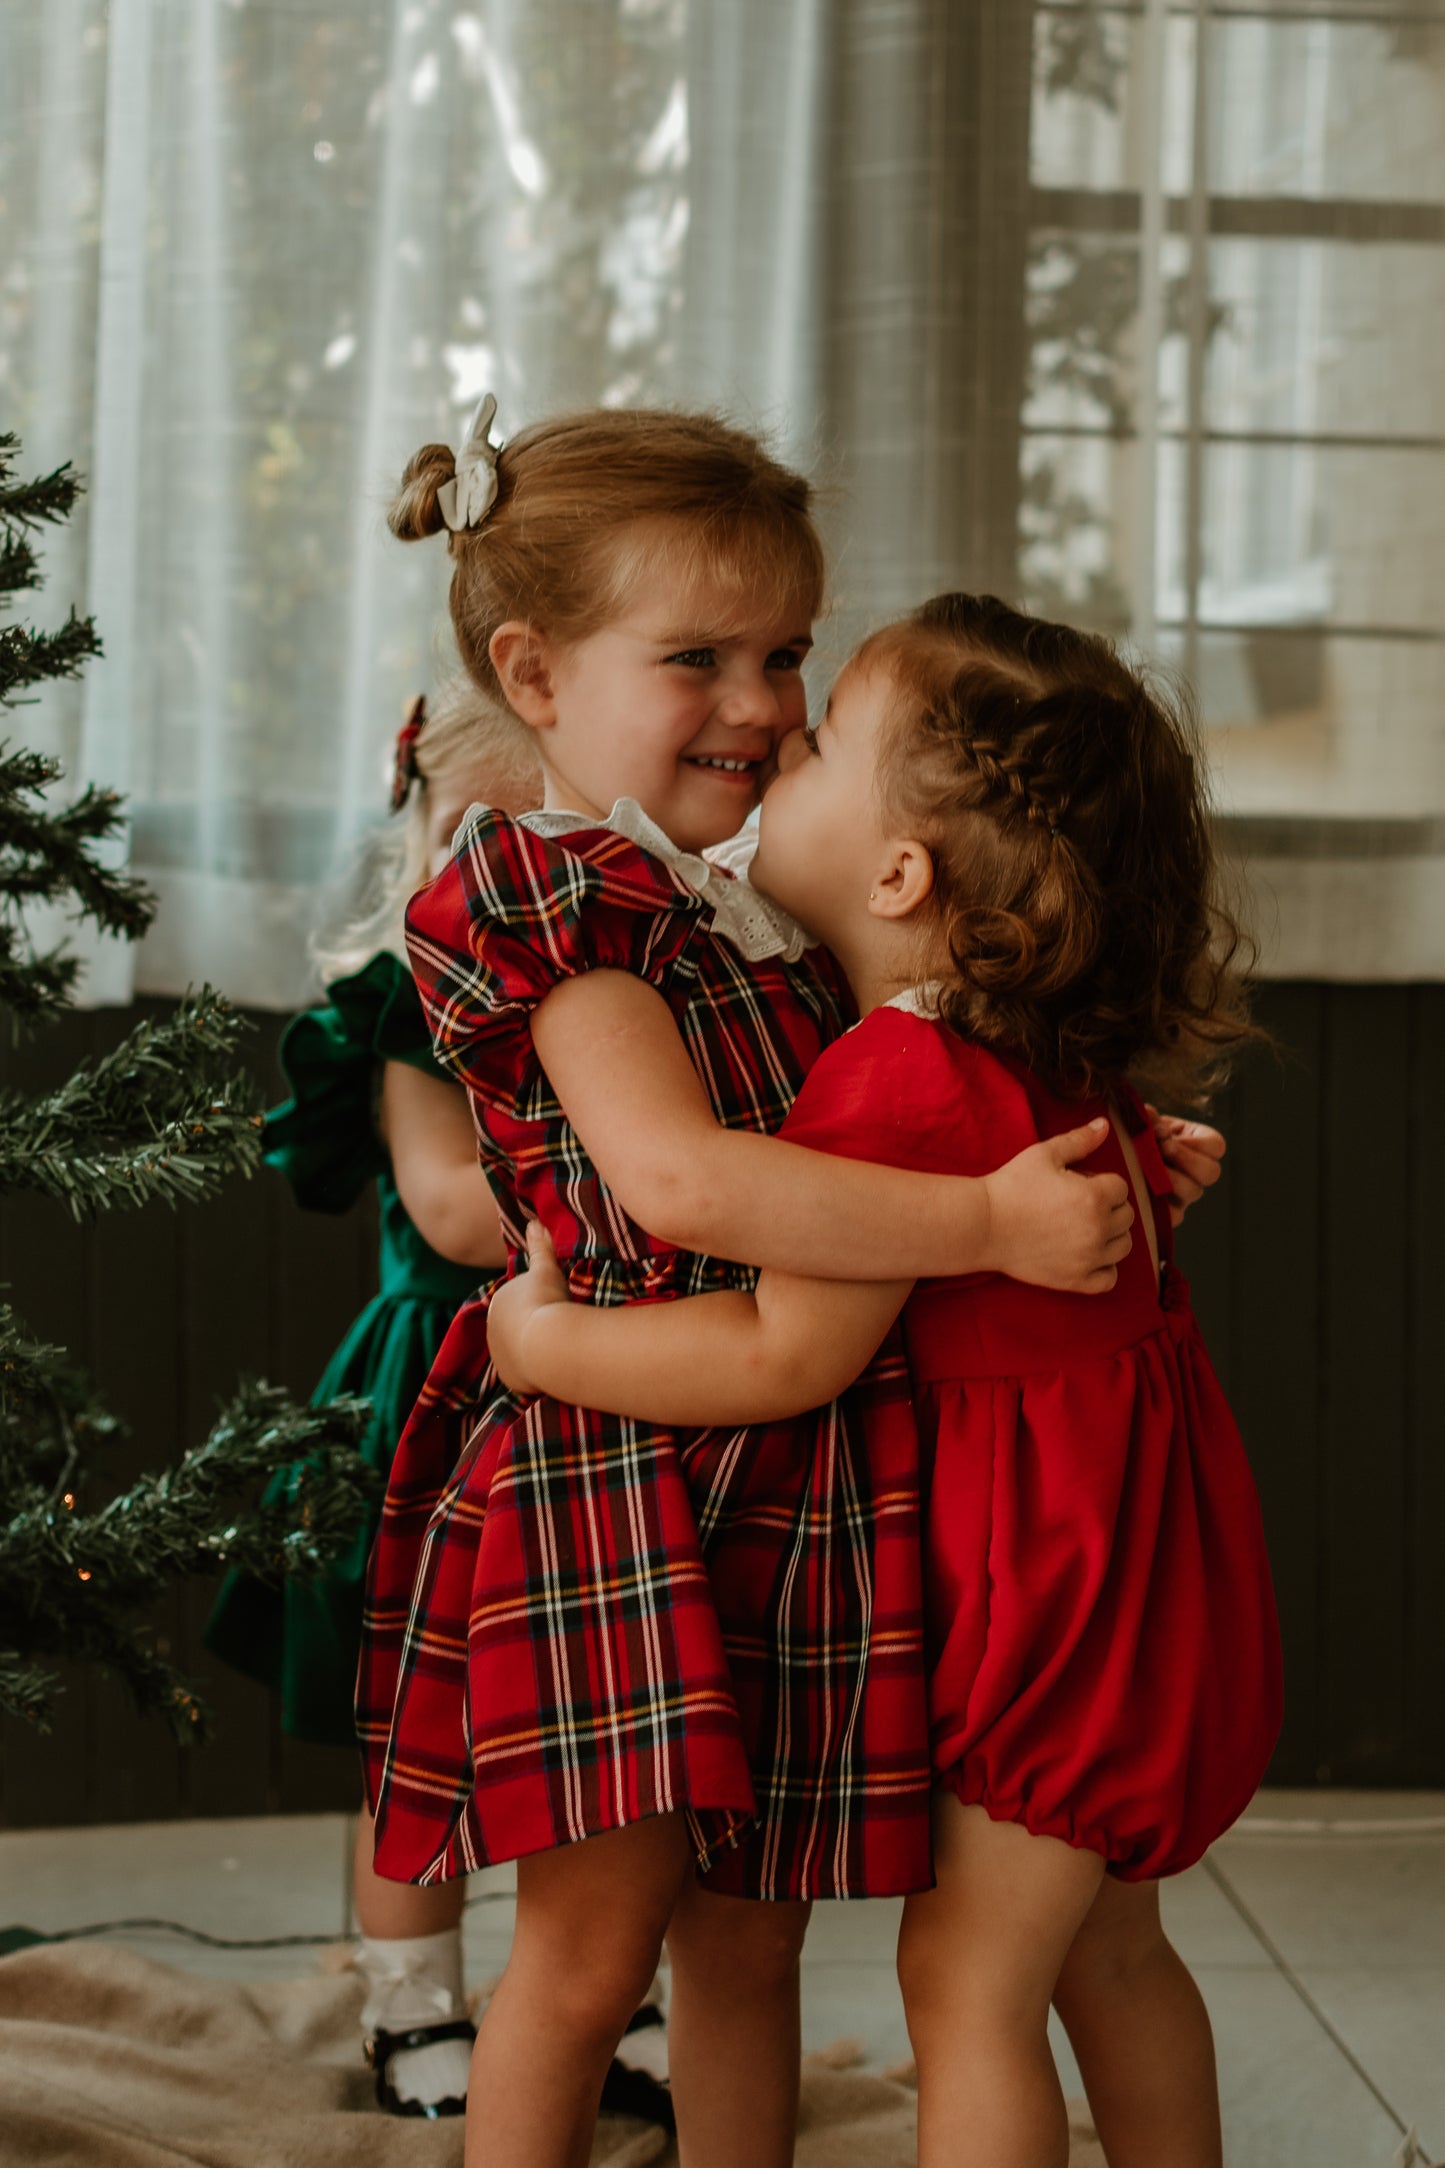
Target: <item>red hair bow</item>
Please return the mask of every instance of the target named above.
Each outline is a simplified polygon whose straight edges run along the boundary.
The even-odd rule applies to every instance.
[[[409,703],[404,721],[395,739],[391,800],[392,813],[400,811],[406,803],[412,786],[420,772],[416,756],[416,744],[426,720],[426,698],[419,693]]]

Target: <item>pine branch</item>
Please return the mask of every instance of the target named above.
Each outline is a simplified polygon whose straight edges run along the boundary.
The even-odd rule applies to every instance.
[[[59,949],[42,953],[28,952],[23,958],[17,955],[18,930],[0,922],[0,1005],[10,1009],[17,1020],[28,1023],[55,1016],[69,1007],[80,968],[79,960]]]
[[[185,997],[168,1016],[144,1018],[113,1050],[78,1067],[60,1088],[29,1101],[30,1115],[44,1121],[71,1122],[79,1112],[120,1127],[134,1118],[134,1101],[141,1094],[157,1119],[182,1119],[195,1108],[196,1095],[209,1090],[220,1068],[231,1069],[251,1028],[249,1022],[219,993],[209,986]]]
[[[349,1542],[379,1482],[355,1449],[369,1409],[355,1400],[305,1410],[263,1385],[245,1388],[202,1443],[162,1472],[145,1474],[93,1510],[81,1503],[96,1448],[121,1427],[59,1350],[31,1337],[9,1305],[0,1304],[0,1706],[44,1727],[59,1684],[46,1662],[60,1655],[112,1669],[142,1712],[162,1713],[182,1741],[204,1737],[208,1718],[193,1688],[165,1658],[134,1614],[177,1578],[230,1564],[267,1577],[315,1573]],[[84,1064],[48,1094],[0,1093],[0,1188],[37,1192],[64,1202],[74,1214],[157,1198],[171,1204],[207,1197],[228,1173],[250,1173],[260,1158],[260,1125],[250,1084],[234,1067],[243,1020],[208,987],[164,1020],[143,1019],[116,1050]],[[59,901],[106,932],[136,940],[151,922],[156,904],[141,884],[103,863],[104,847],[122,828],[122,800],[94,787],[57,810],[46,800],[61,771],[54,761],[0,744],[0,998],[16,1018],[49,1016],[67,1006],[79,964],[61,949],[37,953],[24,927],[26,905]],[[38,583],[30,530],[68,515],[80,485],[68,465],[30,482],[15,482],[16,438],[0,435],[0,599]],[[73,612],[58,633],[7,625],[0,629],[0,704],[20,698],[27,687],[73,675],[100,648],[92,622]]]
[[[124,1435],[124,1428],[98,1398],[82,1372],[67,1361],[64,1349],[33,1339],[10,1304],[0,1302],[0,1515],[36,1505],[49,1496],[52,1502],[76,1478],[78,1463],[100,1446]]]
[[[0,1646],[19,1650],[18,1677],[7,1678],[0,1662],[0,1703],[21,1712],[20,1701],[45,1709],[48,1699],[42,1659],[62,1654],[104,1664],[120,1674],[142,1713],[164,1713],[182,1739],[204,1736],[205,1712],[180,1673],[162,1659],[127,1614],[181,1576],[232,1565],[269,1579],[311,1576],[352,1539],[364,1505],[379,1492],[379,1478],[359,1457],[355,1445],[369,1414],[368,1403],[345,1397],[320,1408],[300,1408],[277,1389],[254,1384],[244,1387],[204,1442],[163,1473],[144,1475],[93,1514],[72,1503],[30,1496],[23,1506],[0,1498]],[[283,1496],[234,1507],[259,1477],[294,1463],[296,1471]]]
[[[0,1093],[0,1189],[37,1191],[63,1201],[77,1219],[88,1212],[159,1201],[172,1205],[207,1198],[229,1175],[253,1173],[261,1157],[261,1118],[254,1106],[254,1087],[239,1073],[216,1085],[215,1077],[233,1064],[247,1024],[222,997],[207,987],[164,1019],[144,1019],[113,1052],[81,1064],[58,1090],[28,1100],[16,1092]]]
[[[8,745],[0,745],[0,817],[8,821],[16,810],[8,801],[16,794],[41,790],[59,779],[64,771],[59,759],[24,748],[13,748]]]
[[[0,705],[16,704],[17,690],[41,682],[77,676],[86,662],[103,651],[91,618],[82,618],[73,610],[63,626],[52,634],[13,625],[0,629]]]
[[[230,1176],[250,1177],[260,1160],[261,1117],[252,1110],[252,1086],[237,1079],[209,1104],[202,1120],[166,1122],[143,1142],[109,1138],[98,1148],[85,1150],[63,1133],[30,1157],[9,1138],[0,1138],[0,1187],[37,1191],[64,1203],[77,1220],[90,1213],[160,1202],[172,1207],[209,1199]]]
[[[0,603],[8,594],[36,588],[39,584],[38,558],[30,545],[13,530],[0,527]]]
[[[135,1630],[118,1609],[96,1601],[86,1617],[70,1620],[64,1641],[54,1652],[78,1663],[107,1668],[123,1682],[139,1715],[163,1715],[180,1744],[205,1744],[213,1734],[210,1714],[184,1676]],[[61,1682],[46,1666],[20,1654],[0,1655],[0,1711],[22,1717],[40,1732],[49,1731]]]
[[[10,1714],[29,1722],[39,1731],[49,1730],[58,1681],[52,1673],[23,1659],[17,1650],[0,1650],[0,1713]]]
[[[12,481],[16,461],[7,455],[18,449],[18,439],[13,435],[2,435],[0,439],[0,521],[30,529],[43,523],[58,523],[68,517],[85,486],[68,461],[47,475],[16,485]]]
[[[378,1480],[354,1450],[370,1404],[347,1396],[319,1407],[299,1407],[281,1390],[254,1382],[243,1387],[204,1441],[160,1474],[146,1474],[93,1514],[64,1506],[32,1505],[0,1525],[0,1615],[28,1588],[30,1605],[70,1607],[66,1578],[96,1582],[95,1596],[126,1605],[139,1603],[184,1573],[211,1572],[224,1563],[273,1579],[314,1573],[354,1532],[361,1504],[376,1494]],[[300,1465],[286,1497],[245,1507],[221,1529],[216,1526],[218,1508],[255,1478],[295,1462]],[[59,1588],[35,1568],[42,1557],[63,1570]]]
[[[89,786],[71,805],[57,809],[27,802],[60,778],[59,763],[0,743],[0,897],[15,902],[71,898],[79,914],[105,931],[133,941],[146,931],[154,916],[155,901],[143,884],[96,861],[95,849],[119,832],[124,823],[123,800],[114,792]]]

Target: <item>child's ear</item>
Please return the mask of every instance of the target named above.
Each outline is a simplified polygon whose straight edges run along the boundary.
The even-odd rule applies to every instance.
[[[524,723],[533,728],[543,728],[555,721],[555,696],[547,638],[539,628],[525,621],[509,620],[490,636],[489,655],[509,705]]]
[[[935,872],[931,851],[916,838],[891,839],[873,881],[868,907],[871,915],[888,920],[902,920],[911,917],[928,902],[934,890]]]

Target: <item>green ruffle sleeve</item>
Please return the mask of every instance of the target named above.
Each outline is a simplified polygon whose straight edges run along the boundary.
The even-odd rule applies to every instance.
[[[287,1176],[302,1207],[343,1213],[374,1180],[379,1198],[381,1290],[359,1315],[316,1387],[314,1401],[350,1392],[371,1400],[373,1414],[357,1446],[363,1460],[383,1474],[453,1314],[484,1275],[436,1256],[404,1213],[374,1121],[379,1065],[397,1059],[443,1077],[434,1061],[418,997],[404,963],[381,952],[360,972],[330,985],[325,1002],[291,1020],[281,1040],[281,1061],[294,1096],[265,1119],[265,1158]],[[241,1672],[279,1690],[283,1729],[293,1737],[356,1748],[351,1695],[359,1651],[366,1563],[379,1515],[373,1507],[347,1551],[312,1582],[271,1585],[232,1571],[226,1578],[202,1636],[208,1648]],[[278,1468],[266,1493],[268,1499],[289,1496],[298,1470]]]
[[[349,1210],[369,1183],[389,1170],[386,1154],[375,1125],[378,1066],[388,1061],[402,1061],[441,1078],[411,974],[400,958],[383,950],[359,972],[329,985],[324,1002],[292,1019],[282,1037],[279,1057],[293,1096],[265,1116],[264,1158],[286,1176],[303,1208],[338,1213]]]

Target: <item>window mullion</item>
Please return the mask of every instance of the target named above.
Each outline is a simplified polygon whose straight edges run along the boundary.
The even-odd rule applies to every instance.
[[[1133,641],[1148,654],[1154,648],[1157,632],[1157,560],[1159,409],[1159,357],[1165,331],[1165,295],[1163,257],[1165,222],[1164,179],[1162,171],[1162,120],[1165,90],[1167,0],[1147,0],[1140,50],[1139,149],[1142,176],[1139,237],[1139,306],[1137,320],[1136,452],[1131,612]]]
[[[1205,395],[1209,302],[1209,98],[1210,0],[1194,0],[1195,39],[1186,304],[1187,371],[1184,569],[1185,613],[1182,663],[1187,682],[1198,683],[1200,593],[1203,571],[1203,511]]]

